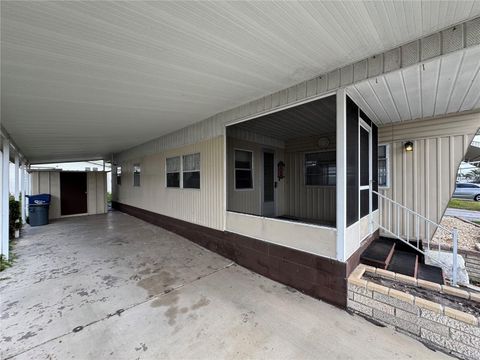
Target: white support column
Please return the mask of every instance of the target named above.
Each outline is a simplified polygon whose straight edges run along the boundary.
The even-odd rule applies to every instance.
[[[9,140],[3,139],[3,146],[2,169],[2,183],[1,196],[2,208],[1,231],[1,253],[7,261],[9,258],[9,170],[10,144]]]
[[[14,196],[15,200],[19,201],[20,188],[19,183],[20,185],[19,177],[19,173],[20,159],[18,154],[15,154],[15,158],[14,162],[15,166],[14,181]]]
[[[23,160],[21,167],[21,185],[21,215],[22,223],[25,224],[26,222],[26,196],[25,198],[26,192],[26,179],[27,181],[26,165],[24,161]]]
[[[336,179],[336,223],[337,231],[336,256],[338,261],[346,261],[345,254],[345,240],[346,218],[346,168],[347,164],[346,159],[346,96],[345,89],[342,88],[337,91],[336,98]]]
[[[3,200],[2,196],[3,192],[3,148],[1,148],[0,155],[0,255],[3,254],[3,229],[2,225],[3,221]],[[0,136],[0,143],[1,145],[3,139]]]

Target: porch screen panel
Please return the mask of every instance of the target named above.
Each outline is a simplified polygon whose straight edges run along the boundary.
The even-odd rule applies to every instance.
[[[360,126],[360,186],[369,186],[369,133],[367,130]],[[369,198],[369,189],[361,189],[360,192],[360,217],[368,216],[370,203]]]
[[[372,176],[373,182],[372,186],[373,190],[378,192],[378,129],[376,125],[372,122]],[[376,194],[372,194],[372,211],[378,210],[378,197]]]
[[[347,197],[346,202],[346,223],[348,227],[359,220],[358,189],[359,189],[358,172],[358,107],[347,95],[346,100],[346,159],[347,163],[346,176],[347,180],[346,189],[346,193]]]

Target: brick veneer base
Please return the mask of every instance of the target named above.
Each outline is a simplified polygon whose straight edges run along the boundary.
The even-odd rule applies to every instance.
[[[469,314],[423,299],[361,279],[361,274],[367,267],[361,265],[352,274],[348,281],[348,293],[347,308],[352,311],[365,317],[370,318],[401,331],[423,342],[463,359],[480,359],[480,320]],[[458,290],[461,295],[477,299],[471,301],[480,301],[479,293],[470,293],[466,295],[464,290]],[[450,290],[442,286],[440,291],[444,292]],[[435,286],[428,284],[422,283],[422,287]]]

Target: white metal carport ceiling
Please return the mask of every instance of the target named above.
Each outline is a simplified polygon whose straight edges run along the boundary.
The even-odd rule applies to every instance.
[[[393,122],[426,118],[480,108],[480,48],[479,46],[450,54],[397,71],[376,77],[353,85],[348,88],[348,93],[365,111],[374,120],[380,124],[387,124]]]
[[[277,2],[218,2],[210,3],[188,2],[12,2],[1,2],[2,124],[31,162],[98,158],[125,149],[201,120],[212,115],[315,76],[399,45],[479,15],[480,5],[479,1],[423,2]]]

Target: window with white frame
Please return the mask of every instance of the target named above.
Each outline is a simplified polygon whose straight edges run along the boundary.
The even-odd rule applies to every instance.
[[[389,187],[389,146],[387,145],[379,145],[378,148],[378,185],[381,187]]]
[[[175,156],[177,157],[167,158],[166,161],[166,187],[177,188],[181,187],[180,186],[180,178],[181,164],[181,160],[180,156]]]
[[[140,187],[140,179],[141,169],[140,164],[135,164],[133,167],[133,186],[138,187]]]
[[[117,185],[121,185],[122,168],[121,166],[117,166],[116,169],[116,181]]]
[[[182,187],[185,188],[200,189],[200,153],[196,153],[194,154],[184,155],[182,159]]]
[[[244,190],[249,189],[253,189],[253,152],[249,151],[241,150],[235,150],[234,154],[235,172],[235,189]]]
[[[326,152],[305,153],[305,185],[312,186],[332,186],[336,184],[336,151],[324,151]]]

